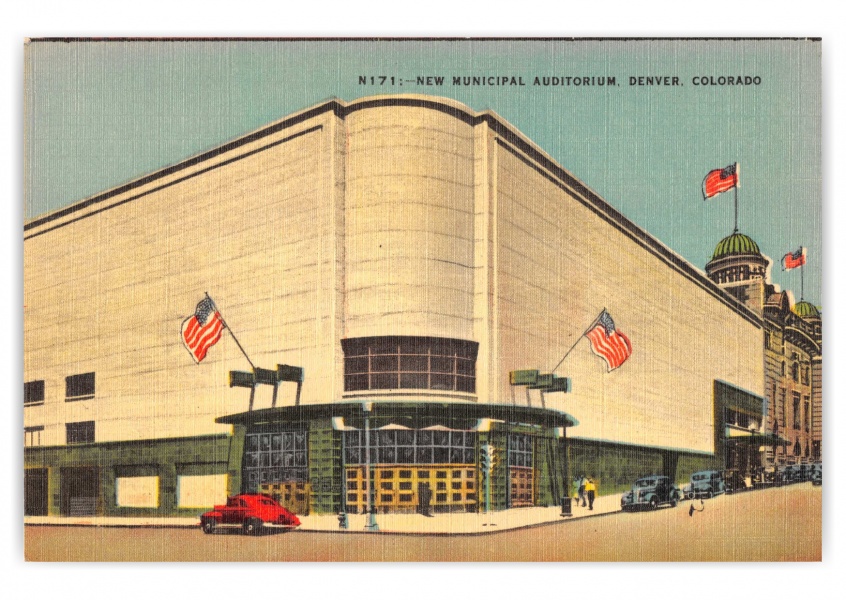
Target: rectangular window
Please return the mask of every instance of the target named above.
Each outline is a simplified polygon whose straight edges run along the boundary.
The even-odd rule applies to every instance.
[[[90,399],[94,397],[95,391],[95,373],[93,372],[66,377],[66,401],[73,401]]]
[[[40,446],[42,443],[41,436],[45,426],[33,426],[24,428],[25,440],[25,447]]]
[[[804,428],[805,432],[810,432],[810,406],[809,397],[805,395],[804,400]]]
[[[177,508],[210,508],[220,503],[227,495],[228,474],[213,474],[209,475],[177,475]]]
[[[78,444],[93,443],[95,440],[95,421],[87,421],[85,422],[67,423],[66,428],[67,444]]]
[[[159,476],[136,476],[134,477],[116,477],[115,483],[116,506],[125,507],[157,508],[159,505]]]
[[[24,406],[41,404],[44,402],[45,396],[44,380],[37,380],[24,383]]]
[[[793,428],[798,431],[801,427],[801,416],[800,412],[801,410],[800,406],[801,400],[800,394],[793,392]]]

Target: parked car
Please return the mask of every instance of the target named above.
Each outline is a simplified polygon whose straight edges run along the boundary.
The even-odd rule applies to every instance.
[[[643,477],[637,480],[630,491],[624,494],[621,499],[621,507],[624,512],[640,508],[656,509],[659,505],[666,504],[675,507],[681,498],[681,491],[665,476],[652,475],[654,476]]]
[[[813,463],[810,468],[810,480],[813,485],[822,485],[822,467],[821,463]]]
[[[689,485],[684,488],[685,497],[691,499],[699,497],[711,498],[716,495],[725,493],[726,489],[725,482],[721,471],[712,470],[695,472],[691,476],[691,481]]]
[[[301,524],[297,516],[281,506],[278,502],[268,495],[260,494],[241,494],[228,498],[226,505],[217,505],[210,511],[203,514],[200,519],[203,532],[208,534],[212,533],[219,527],[241,527],[246,534],[256,534],[266,525],[288,528],[294,528]]]

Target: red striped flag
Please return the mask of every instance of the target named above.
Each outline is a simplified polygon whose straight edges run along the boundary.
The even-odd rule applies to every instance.
[[[737,186],[739,179],[739,168],[737,162],[722,169],[716,169],[709,172],[703,180],[703,195],[706,200],[718,194],[726,191]]]
[[[788,253],[782,258],[782,265],[784,271],[789,270],[803,266],[806,264],[806,248],[800,247],[796,252]]]
[[[194,360],[199,364],[205,357],[209,348],[220,340],[224,326],[221,316],[211,298],[207,297],[200,301],[196,307],[194,315],[183,321],[181,329],[182,340]]]
[[[630,356],[632,352],[632,346],[630,340],[621,332],[617,331],[613,319],[604,309],[598,318],[595,326],[584,335],[590,340],[592,352],[604,359],[607,364],[609,372],[621,366]]]

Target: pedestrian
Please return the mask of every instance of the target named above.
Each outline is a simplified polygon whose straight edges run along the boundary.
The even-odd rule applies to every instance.
[[[582,507],[586,507],[585,488],[587,480],[584,474],[579,477],[578,484],[578,497],[577,504],[581,504]]]
[[[587,495],[587,499],[589,504],[589,510],[593,510],[593,504],[595,499],[596,489],[596,485],[592,478],[588,478],[585,484],[584,488]]]

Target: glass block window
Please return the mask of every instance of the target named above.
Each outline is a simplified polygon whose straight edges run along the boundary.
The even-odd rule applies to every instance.
[[[533,467],[533,448],[532,439],[529,435],[521,434],[510,434],[508,437],[508,454],[509,466],[522,467]]]
[[[370,430],[370,463],[378,464],[475,464],[476,433],[463,431],[409,430]],[[344,431],[345,464],[351,465],[366,464],[366,435],[364,431]],[[401,478],[405,474],[411,475],[409,471],[400,471]]]
[[[356,391],[378,389],[426,389],[475,393],[476,362],[478,343],[459,339],[424,337],[390,336],[384,337],[353,338],[341,340],[344,352],[345,391]]]
[[[280,431],[276,432],[250,434],[246,436],[244,456],[244,475],[251,490],[258,486],[264,484],[290,482],[308,482],[308,434],[304,431]]]

